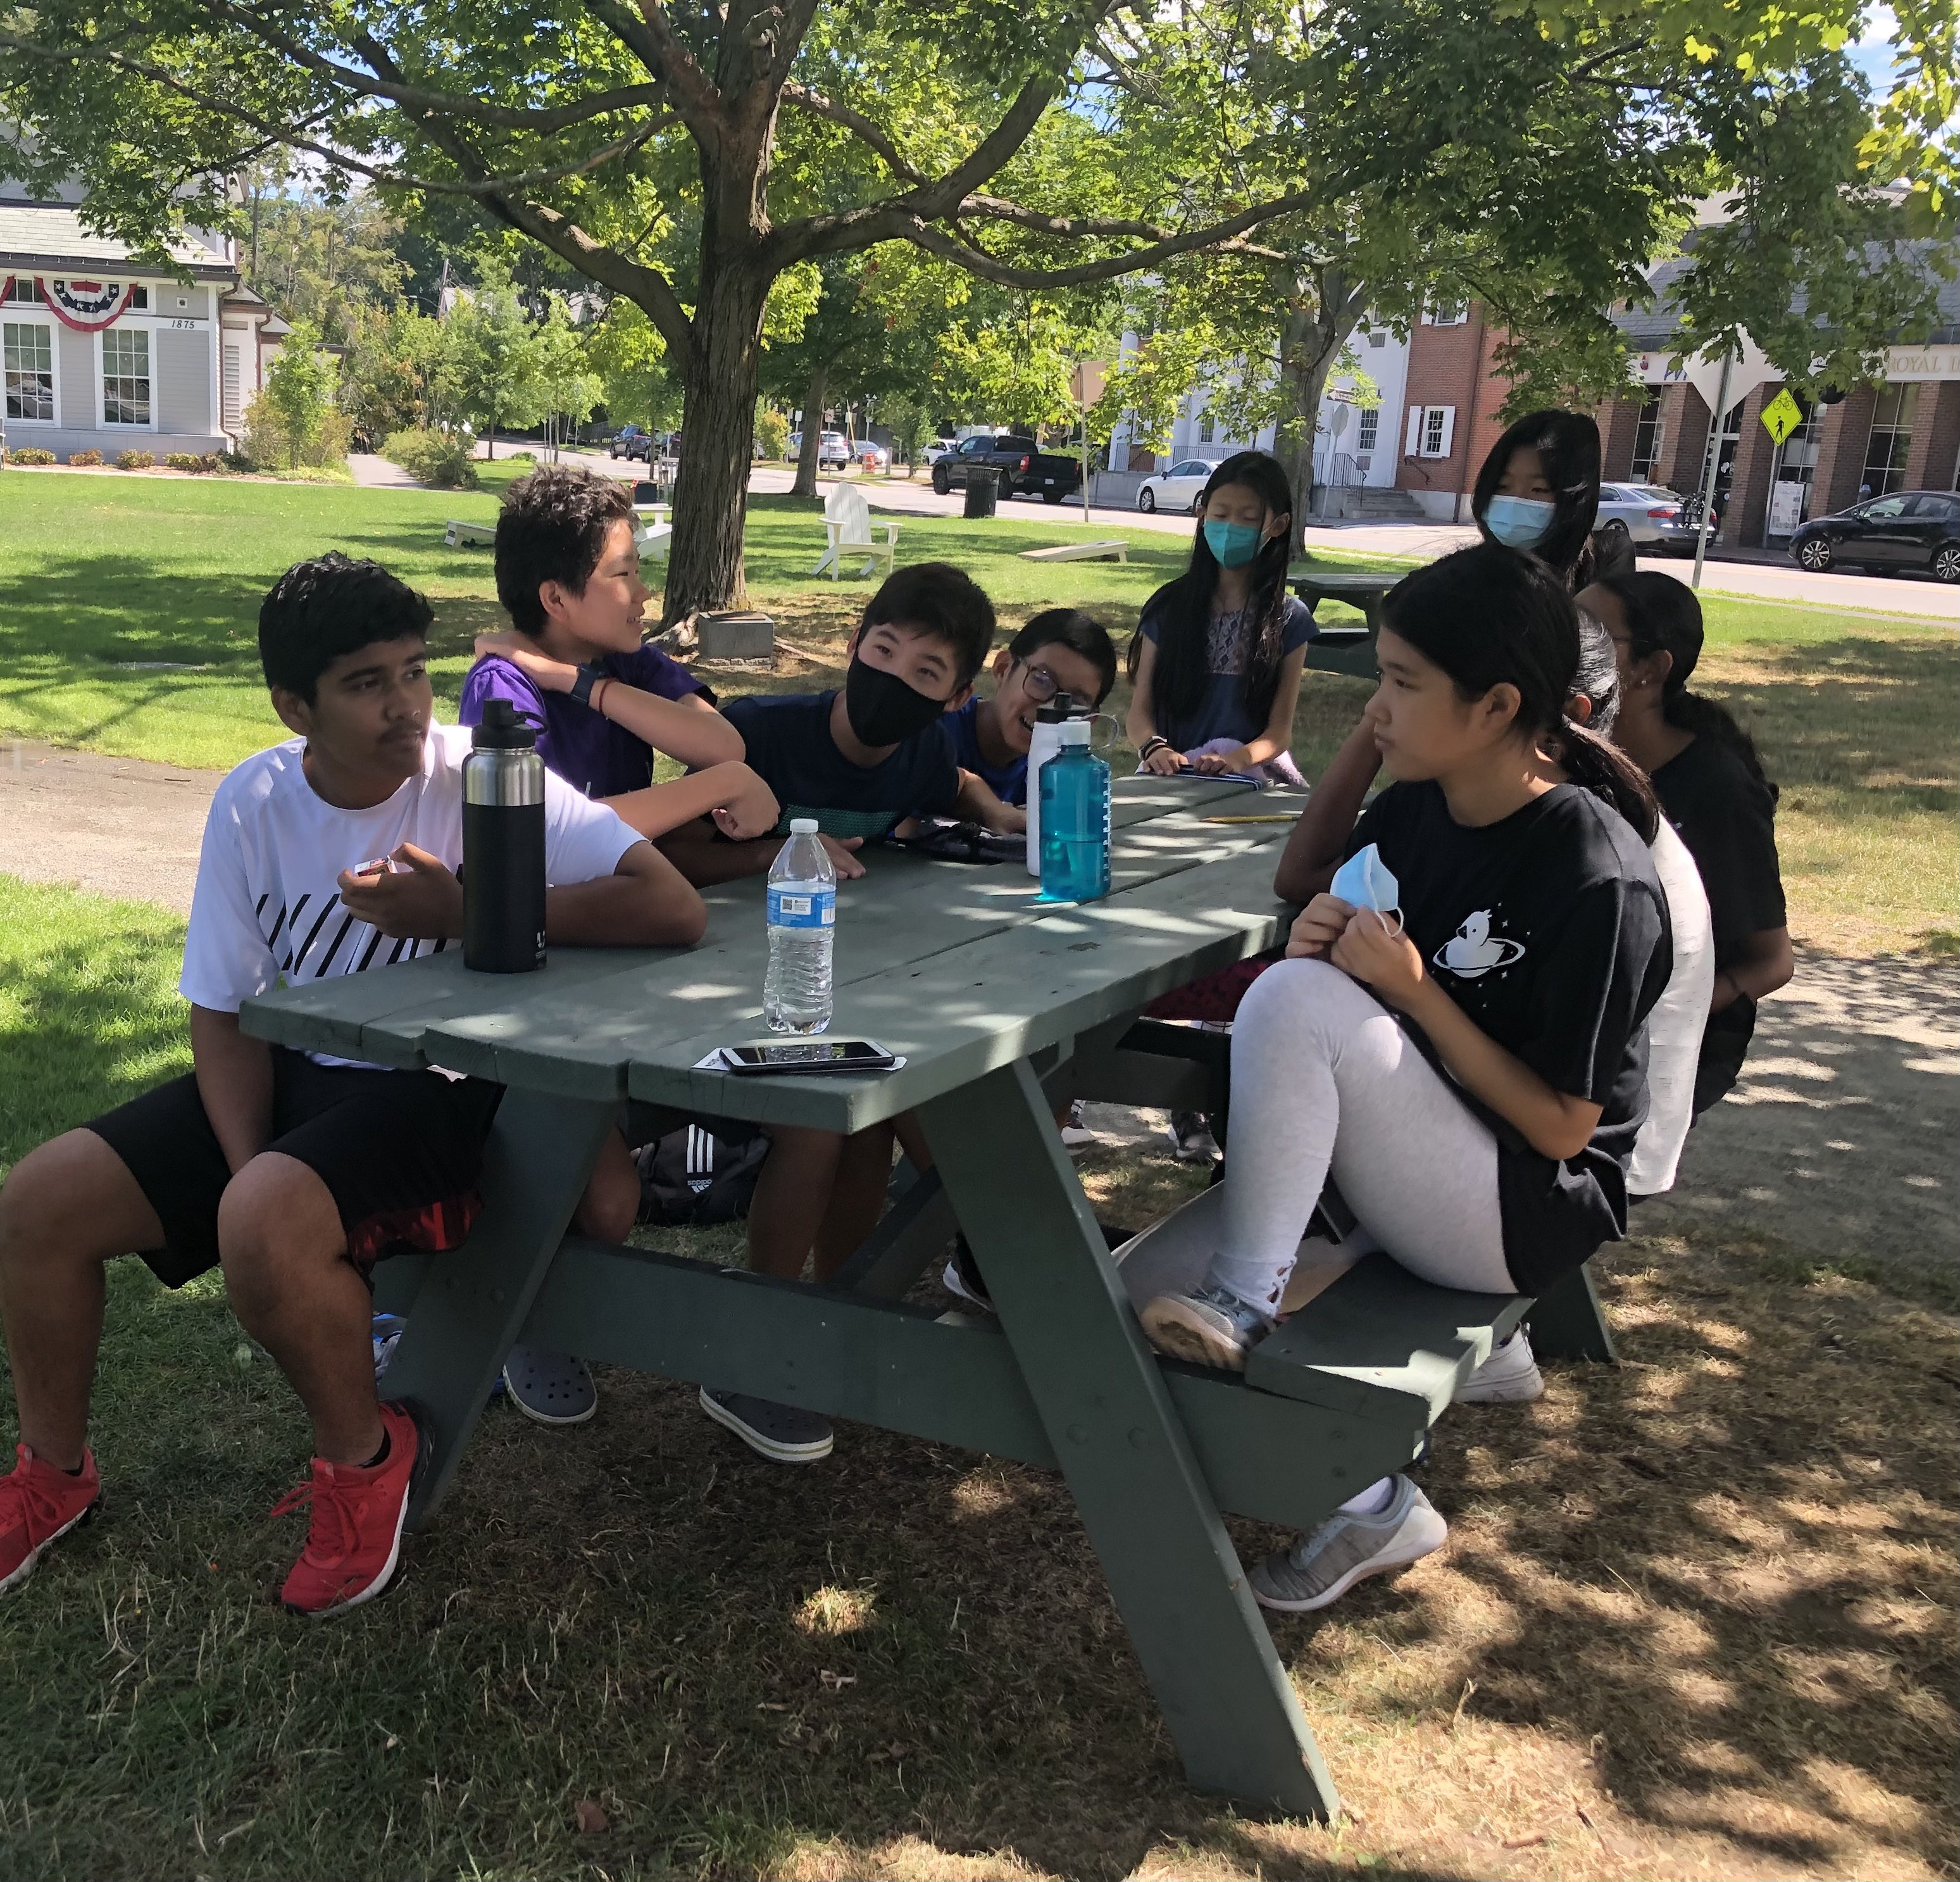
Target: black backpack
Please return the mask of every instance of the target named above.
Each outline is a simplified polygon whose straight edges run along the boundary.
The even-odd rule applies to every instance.
[[[723,1119],[694,1121],[644,1146],[634,1154],[641,1180],[640,1223],[663,1226],[705,1225],[725,1223],[745,1216],[771,1139],[758,1127]]]

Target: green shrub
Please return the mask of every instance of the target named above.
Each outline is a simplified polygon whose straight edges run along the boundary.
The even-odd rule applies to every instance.
[[[535,463],[536,460],[535,453],[529,450],[520,450],[507,453],[507,461],[512,463]]]
[[[276,474],[298,468],[327,469],[343,465],[352,441],[352,421],[346,414],[330,406],[315,411],[308,418],[310,431],[295,441],[279,409],[263,390],[254,397],[244,412],[240,454],[256,469]]]
[[[68,460],[70,467],[101,467],[103,461],[100,449],[91,448],[71,453]]]
[[[412,429],[394,433],[385,441],[381,454],[406,470],[418,482],[434,488],[474,489],[479,484],[473,458],[475,439],[468,431],[432,429]]]
[[[52,466],[56,461],[55,454],[50,451],[39,447],[24,447],[8,453],[9,460],[16,465],[42,467]]]
[[[119,453],[115,460],[117,469],[126,471],[143,470],[154,467],[156,460],[154,454],[145,451],[129,450]]]
[[[788,421],[782,412],[759,403],[754,424],[754,436],[764,458],[772,460],[781,459],[787,455],[789,431]]]

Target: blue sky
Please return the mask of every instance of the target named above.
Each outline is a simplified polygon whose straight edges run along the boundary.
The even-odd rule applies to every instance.
[[[1865,33],[1851,49],[1850,57],[1871,85],[1875,95],[1882,96],[1891,89],[1894,63],[1893,42],[1897,33],[1897,21],[1890,7],[1880,5],[1870,11]]]

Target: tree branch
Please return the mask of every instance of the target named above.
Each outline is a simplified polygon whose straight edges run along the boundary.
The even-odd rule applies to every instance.
[[[654,68],[663,76],[676,110],[689,130],[706,146],[719,148],[729,128],[724,99],[718,88],[675,35],[660,0],[635,0],[657,64]]]
[[[1057,237],[1128,237],[1159,242],[1176,240],[1179,232],[1152,223],[1115,218],[1065,217],[1031,209],[1004,199],[976,194],[968,197],[959,205],[959,215],[975,215],[1010,223]],[[1270,261],[1284,262],[1292,259],[1280,250],[1236,242],[1231,250]]]
[[[186,84],[166,69],[105,49],[77,55],[0,33],[0,47],[50,63],[91,62],[110,65],[145,78],[211,113],[249,126],[272,143],[319,156],[337,167],[352,170],[382,186],[432,194],[479,197],[493,191],[530,189],[587,173],[641,145],[673,119],[665,114],[629,135],[571,163],[508,176],[485,175],[469,181],[412,176],[370,164],[346,149],[301,135],[301,126],[281,124],[245,107]],[[431,128],[425,120],[421,129],[434,139]]]
[[[558,132],[609,113],[661,102],[661,88],[657,84],[622,88],[555,108],[539,110],[498,106],[463,95],[432,91],[364,74],[329,59],[283,33],[250,10],[226,0],[206,0],[208,10],[223,17],[306,69],[362,96],[383,100],[418,115],[432,111],[482,123],[546,135]]]
[[[908,183],[923,185],[927,179],[903,158],[883,129],[858,112],[802,84],[791,83],[784,85],[780,94],[783,101],[847,129],[870,148],[894,174]]]
[[[1170,235],[1122,253],[1061,269],[1027,268],[1005,262],[931,225],[905,198],[831,217],[807,218],[773,233],[764,246],[768,260],[775,266],[889,240],[905,240],[999,285],[1029,290],[1054,289],[1113,279],[1198,250],[1224,253],[1255,252],[1237,237],[1258,224],[1326,200],[1331,187],[1325,183],[1260,204],[1203,228]]]

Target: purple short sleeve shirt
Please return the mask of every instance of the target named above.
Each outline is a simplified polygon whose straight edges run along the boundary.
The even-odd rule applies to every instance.
[[[477,662],[465,679],[458,715],[460,724],[479,724],[485,701],[501,698],[541,725],[536,749],[547,768],[590,798],[605,798],[646,787],[652,782],[654,749],[633,734],[563,693],[541,691],[517,665],[501,656],[491,655]],[[713,693],[685,667],[657,648],[644,646],[632,653],[608,654],[600,664],[604,674],[656,696],[676,700],[695,694],[714,705]]]

